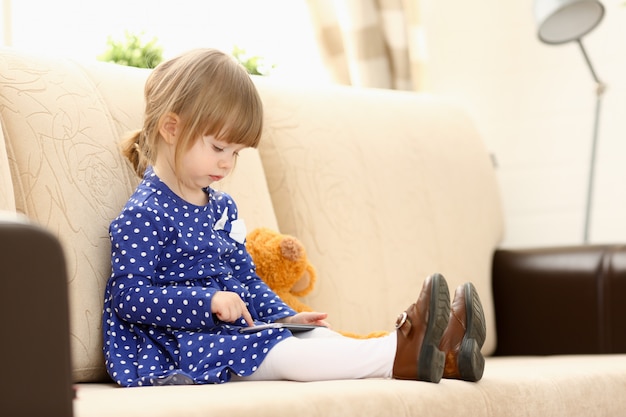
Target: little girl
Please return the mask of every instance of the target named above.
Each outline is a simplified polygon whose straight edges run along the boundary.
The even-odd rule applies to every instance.
[[[396,331],[382,338],[360,339],[345,338],[327,328],[327,314],[315,312],[295,313],[257,276],[254,264],[245,247],[245,230],[232,197],[209,186],[231,172],[240,149],[257,146],[261,137],[263,114],[262,103],[250,76],[232,57],[213,49],[194,50],[159,65],[150,75],[145,86],[145,113],[143,129],[126,138],[122,149],[142,180],[110,228],[112,273],[106,288],[103,318],[104,351],[108,373],[121,386],[222,383],[232,379],[249,380],[285,379],[303,381],[375,377],[407,379],[437,382],[443,377],[477,381],[483,376],[484,359],[479,351],[485,339],[484,317],[478,294],[470,282],[458,288],[451,309],[447,284],[442,275],[434,274],[426,279],[417,301],[398,317]],[[243,334],[238,330],[263,322],[278,322],[321,325],[314,330],[295,335],[285,329],[269,329]]]

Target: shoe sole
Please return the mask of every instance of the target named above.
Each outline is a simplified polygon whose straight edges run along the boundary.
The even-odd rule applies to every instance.
[[[481,302],[477,291],[472,283],[466,283],[464,288],[466,305],[466,321],[467,329],[463,338],[458,358],[458,366],[461,379],[468,381],[476,382],[482,378],[484,369],[485,361],[481,352],[486,336],[485,318]]]
[[[431,289],[429,309],[429,319],[420,351],[418,359],[418,379],[424,381],[437,383],[442,379],[445,363],[445,353],[439,349],[439,344],[448,323],[450,311],[450,295],[447,283],[444,277],[440,274],[435,274],[431,275]]]

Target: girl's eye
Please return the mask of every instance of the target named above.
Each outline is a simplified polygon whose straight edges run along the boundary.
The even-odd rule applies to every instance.
[[[219,147],[215,145],[213,145],[213,149],[217,152],[223,152],[224,150],[224,149]]]

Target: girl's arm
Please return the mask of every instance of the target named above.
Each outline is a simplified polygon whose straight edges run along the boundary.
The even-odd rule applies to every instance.
[[[296,315],[296,311],[290,307],[257,275],[255,266],[250,255],[247,251],[244,244],[238,244],[236,259],[240,260],[233,268],[238,274],[236,278],[246,286],[252,295],[252,297],[249,302],[251,303],[250,309],[255,311],[259,319],[265,322],[273,322]]]
[[[111,307],[116,314],[125,321],[138,324],[192,330],[197,330],[215,327],[216,323],[211,310],[212,299],[218,291],[212,288],[174,285],[165,287],[152,286],[144,277],[127,277],[115,277],[111,282]]]

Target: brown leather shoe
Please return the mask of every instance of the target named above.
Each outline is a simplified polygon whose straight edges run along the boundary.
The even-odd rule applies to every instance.
[[[438,348],[442,336],[449,320],[450,306],[450,295],[447,283],[441,274],[433,274],[426,279],[416,303],[412,304],[396,321],[397,347],[393,368],[393,377],[397,379],[407,379],[433,382],[438,383],[442,377],[445,361],[445,354]]]
[[[449,322],[438,348],[444,352],[446,356],[443,378],[458,379],[475,382],[482,378],[485,362],[481,349],[486,337],[485,319],[481,302],[475,287],[472,283],[465,283],[456,289],[454,299],[452,303]]]

